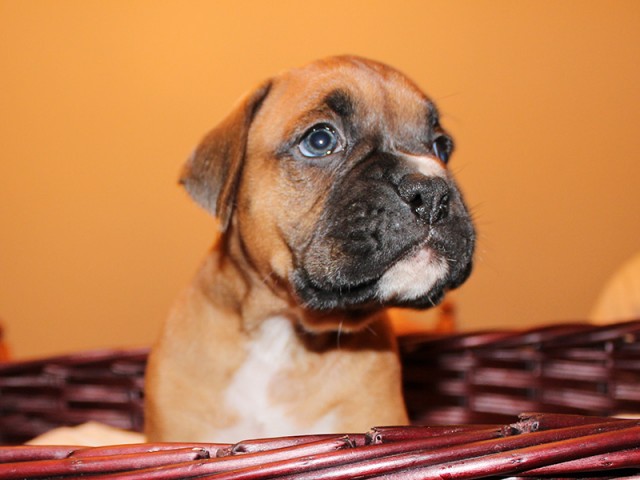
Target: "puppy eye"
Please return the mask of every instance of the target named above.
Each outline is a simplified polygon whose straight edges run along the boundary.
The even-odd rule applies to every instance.
[[[336,132],[330,125],[324,124],[320,124],[311,128],[304,136],[298,146],[299,151],[306,157],[314,158],[326,156],[340,150],[339,138]]]
[[[432,146],[432,150],[435,156],[439,158],[442,162],[446,164],[449,160],[453,150],[453,143],[451,139],[447,136],[441,135],[433,140]]]

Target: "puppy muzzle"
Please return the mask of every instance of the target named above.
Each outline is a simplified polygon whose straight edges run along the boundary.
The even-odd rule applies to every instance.
[[[328,198],[323,215],[318,223],[312,239],[298,261],[292,280],[296,293],[307,307],[320,310],[372,306],[403,306],[423,308],[437,304],[447,290],[461,284],[470,275],[475,241],[475,232],[459,190],[449,175],[435,176],[424,175],[398,156],[380,154],[363,161],[335,185]]]

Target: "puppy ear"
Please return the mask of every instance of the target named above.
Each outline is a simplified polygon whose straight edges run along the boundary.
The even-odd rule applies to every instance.
[[[206,135],[183,167],[179,181],[196,202],[219,219],[222,231],[228,227],[232,213],[237,189],[244,161],[248,132],[254,117],[271,86],[271,81],[267,81],[250,94],[216,127]]]

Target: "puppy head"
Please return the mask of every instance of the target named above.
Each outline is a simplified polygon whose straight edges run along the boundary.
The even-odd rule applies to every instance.
[[[424,308],[437,304],[447,290],[459,286],[470,274],[475,240],[474,229],[461,195],[447,166],[454,142],[441,126],[436,106],[406,76],[387,66],[357,57],[334,57],[292,70],[267,82],[246,98],[220,125],[207,135],[185,167],[181,180],[197,202],[219,217],[226,235],[239,235],[246,255],[261,277],[275,280],[273,284],[285,289],[294,301],[313,312],[358,311],[397,306]],[[325,324],[329,316],[317,314],[317,324],[305,325],[309,330],[338,327]],[[362,327],[357,320],[341,327]]]

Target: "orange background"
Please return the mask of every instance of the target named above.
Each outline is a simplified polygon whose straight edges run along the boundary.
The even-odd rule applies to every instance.
[[[329,54],[355,53],[387,62],[406,72],[438,102],[447,128],[454,134],[458,147],[452,164],[475,215],[480,234],[476,273],[455,296],[461,329],[507,326],[517,327],[586,317],[603,283],[613,270],[640,248],[640,1],[452,1],[324,0],[320,2],[278,1],[143,1],[115,2],[91,0],[22,2],[0,1],[0,310],[14,356],[25,357],[100,347],[147,345],[152,341],[175,296],[190,278],[212,240],[216,224],[175,185],[180,166],[202,135],[224,116],[240,95],[269,75]]]

